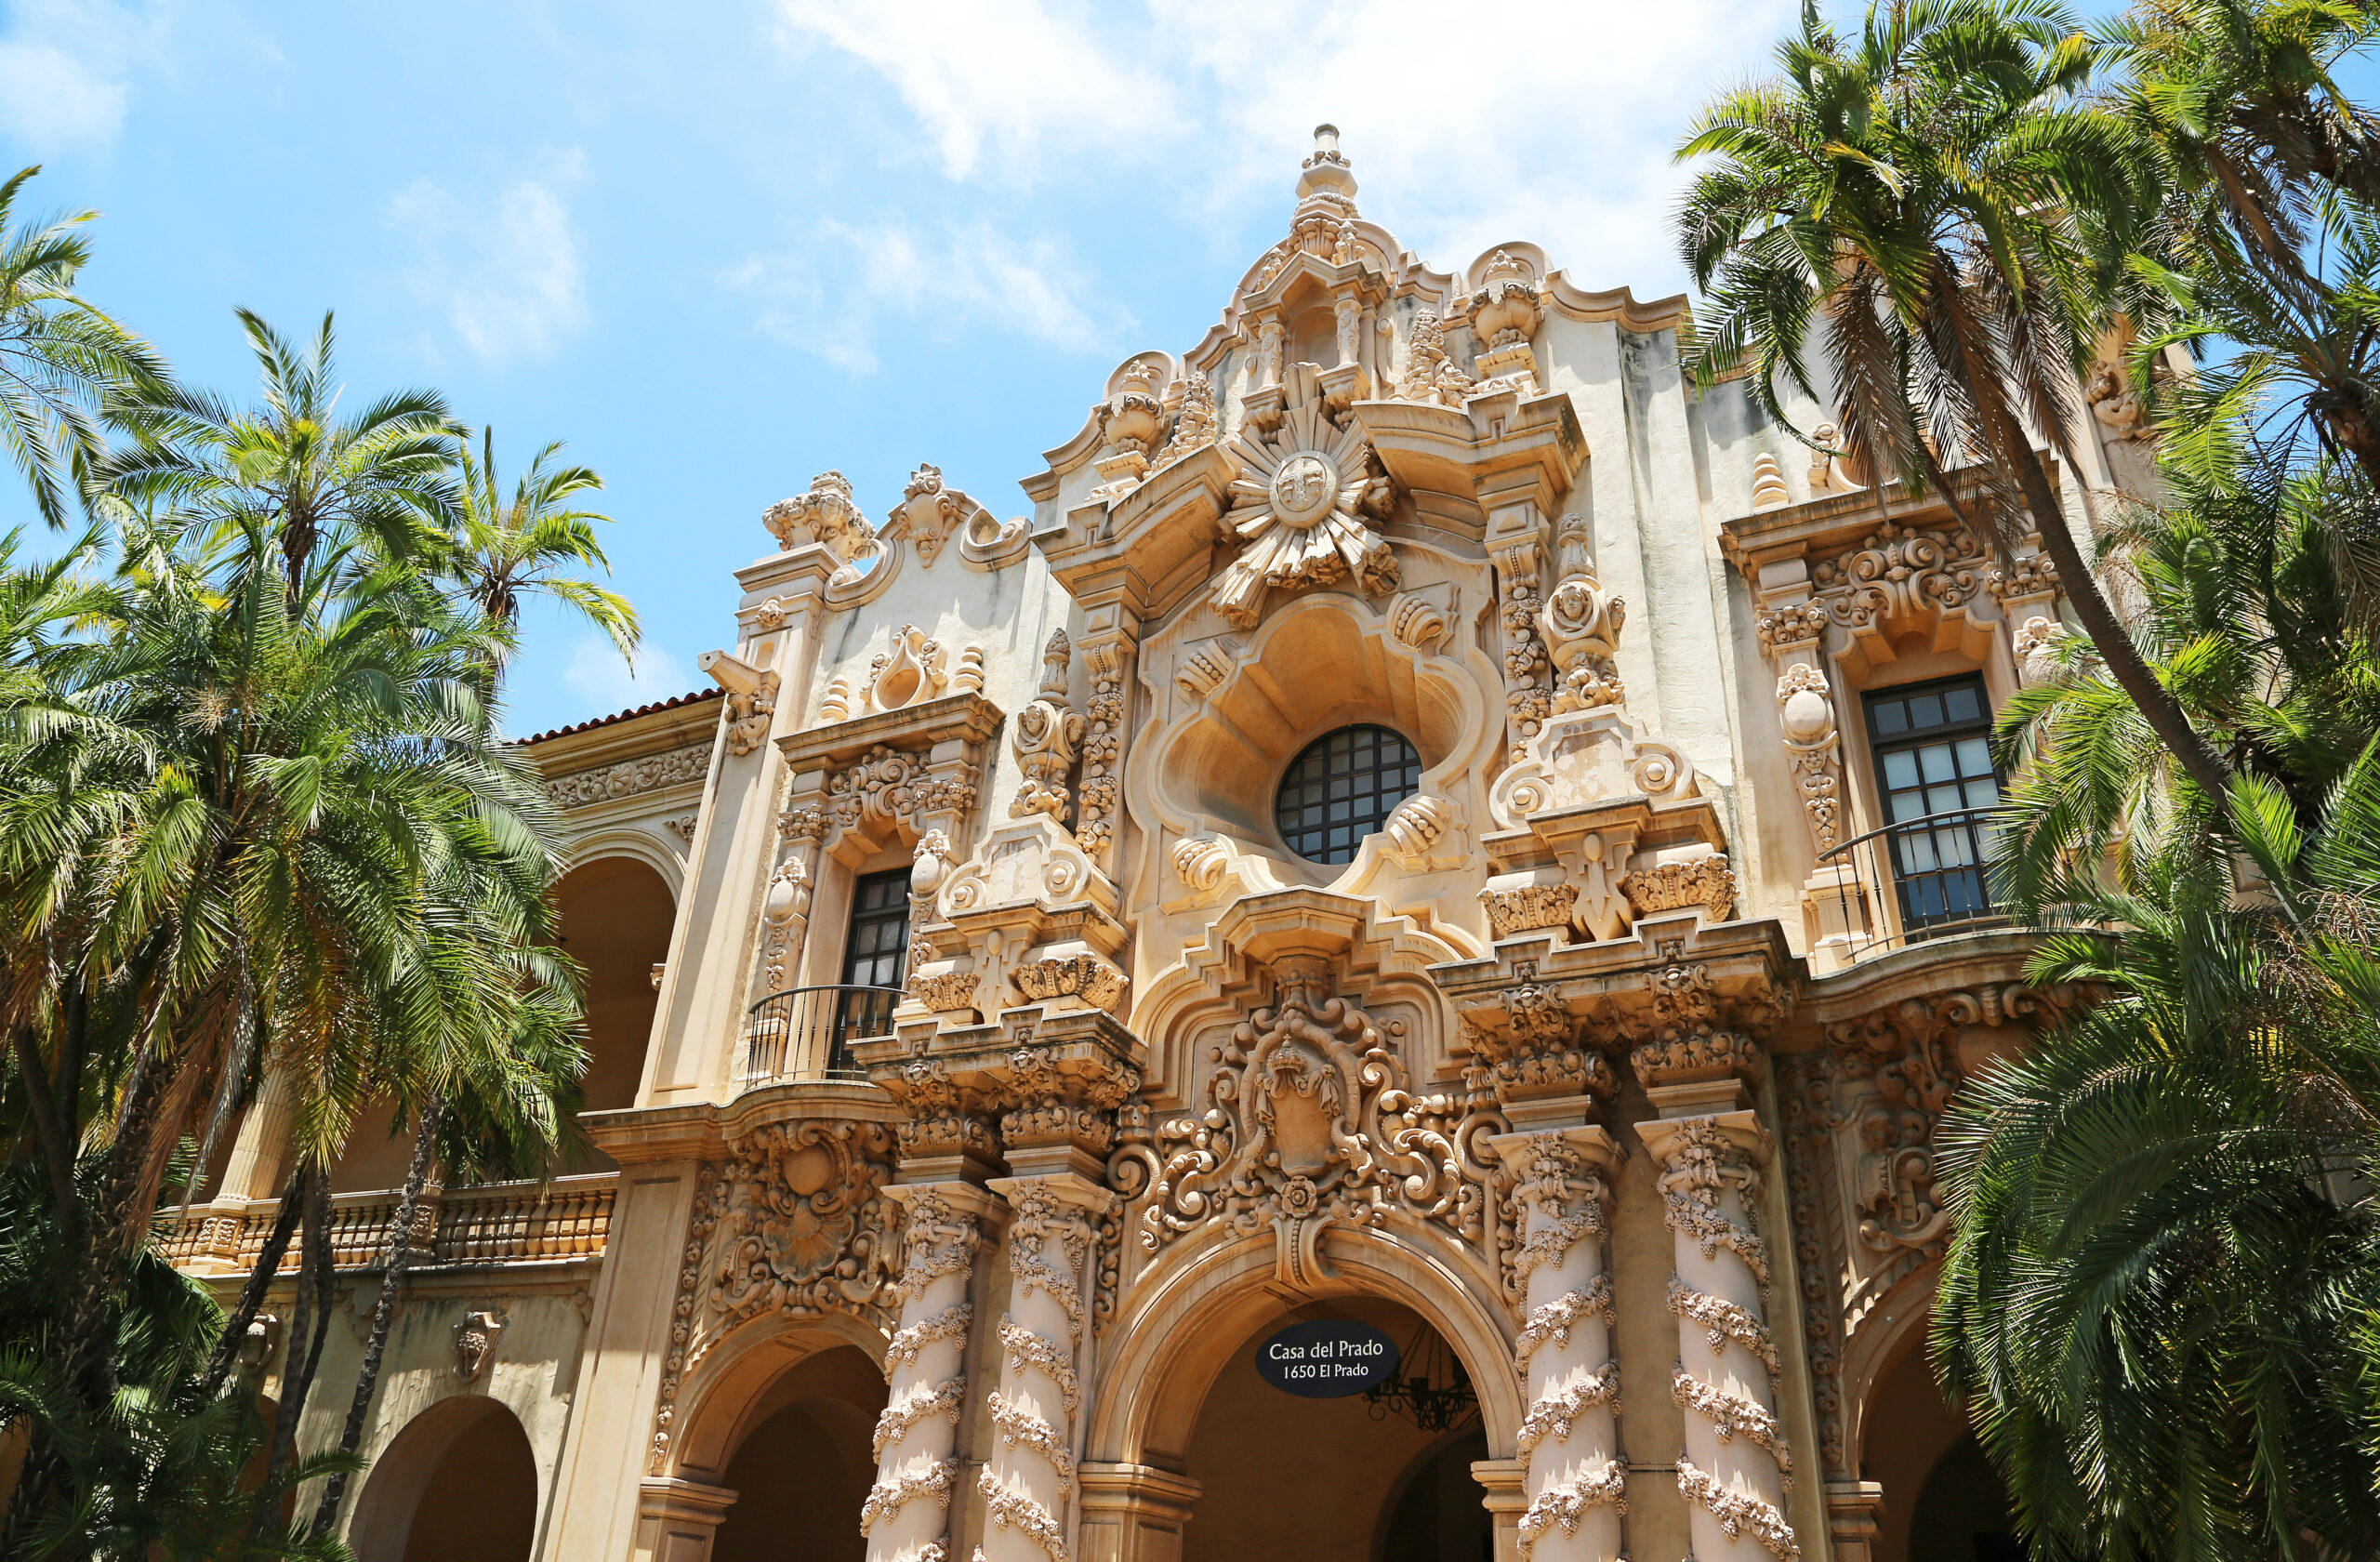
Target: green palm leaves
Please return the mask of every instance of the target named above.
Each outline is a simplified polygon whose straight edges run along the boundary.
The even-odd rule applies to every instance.
[[[51,527],[64,527],[106,449],[102,409],[112,401],[167,393],[170,389],[165,364],[152,350],[78,296],[73,285],[90,253],[79,228],[96,215],[86,211],[49,221],[20,222],[19,200],[38,168],[27,167],[0,184],[0,448],[27,483],[41,516]]]

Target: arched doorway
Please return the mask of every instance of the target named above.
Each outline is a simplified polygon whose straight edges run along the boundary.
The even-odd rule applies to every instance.
[[[459,1396],[438,1402],[413,1418],[376,1461],[354,1511],[349,1533],[358,1562],[526,1562],[532,1554],[539,1506],[539,1478],[528,1436],[509,1407],[483,1396]]]
[[[1401,1370],[1427,1361],[1440,1381],[1458,1371],[1453,1354],[1428,1323],[1408,1306],[1378,1298],[1347,1297],[1285,1310],[1249,1334],[1218,1371],[1205,1397],[1189,1444],[1186,1473],[1203,1487],[1183,1537],[1183,1562],[1487,1562],[1493,1556],[1492,1523],[1469,1464],[1488,1455],[1476,1407],[1460,1411],[1450,1425],[1427,1425],[1396,1409],[1356,1397],[1330,1399],[1298,1398],[1270,1385],[1256,1371],[1257,1345],[1280,1327],[1298,1320],[1347,1317],[1382,1330],[1400,1344]]]
[[[1884,1487],[1884,1504],[1873,1554],[1876,1562],[2019,1562],[2025,1554],[2016,1540],[2005,1489],[1976,1438],[1963,1410],[1946,1401],[1936,1383],[1922,1327],[1911,1329],[1899,1357],[1880,1375],[1869,1397],[1861,1435],[1861,1475]]]
[[[588,1064],[582,1083],[585,1109],[595,1112],[634,1105],[657,1001],[651,968],[667,958],[675,909],[670,888],[653,867],[632,857],[602,857],[571,869],[554,888],[562,948],[585,968]],[[571,1170],[609,1170],[613,1162],[599,1151],[588,1151],[586,1164]]]
[[[876,1472],[870,1436],[886,1399],[886,1383],[875,1362],[855,1346],[840,1345],[809,1356],[787,1371],[744,1412],[745,1426],[718,1482],[738,1493],[714,1537],[709,1562],[861,1562],[866,1545],[860,1528],[860,1512]]]

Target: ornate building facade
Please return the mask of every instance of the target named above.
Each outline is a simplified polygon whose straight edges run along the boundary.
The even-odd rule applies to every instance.
[[[834,471],[766,511],[701,695],[542,736],[527,748],[574,831],[563,927],[590,976],[589,1159],[547,1184],[438,1189],[424,1218],[350,1527],[362,1558],[1183,1562],[1255,1558],[1886,1562],[1997,1555],[2009,1524],[1988,1469],[1924,1366],[1925,1317],[1946,1235],[1931,1139],[1950,1093],[2073,1000],[2022,983],[2027,939],[1995,924],[1977,854],[1999,781],[1982,735],[2063,619],[2055,570],[2030,546],[2001,558],[1944,497],[1875,487],[1767,420],[1740,384],[1697,394],[1678,366],[1685,303],[1583,290],[1525,242],[1438,272],[1359,213],[1354,174],[1326,126],[1301,175],[1289,235],[1257,259],[1195,348],[1134,353],[1005,518],[924,465],[879,519]],[[1287,1322],[1365,1322],[1397,1343],[1397,1374],[1368,1397],[1293,1398],[1258,1375],[1258,1344]],[[269,1091],[178,1256],[236,1285],[271,1220],[278,1135]],[[362,1341],[403,1158],[364,1136],[341,1176],[337,1239]],[[2116,380],[2092,387],[2083,470],[2058,469],[2067,525],[2138,472],[2137,425]],[[282,1370],[268,1322],[248,1368],[269,1399]],[[345,1397],[317,1395],[303,1436],[331,1438]]]

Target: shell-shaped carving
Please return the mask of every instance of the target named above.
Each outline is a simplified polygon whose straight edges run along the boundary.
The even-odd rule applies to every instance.
[[[1408,593],[1396,598],[1390,610],[1389,624],[1392,634],[1403,644],[1420,651],[1431,650],[1446,638],[1451,627],[1445,614],[1436,603],[1416,594]]]
[[[894,633],[892,648],[872,661],[868,692],[868,704],[877,710],[895,710],[941,696],[952,680],[945,668],[945,650],[916,625],[906,625]],[[980,658],[976,676],[980,689]]]
[[[1188,837],[1177,842],[1170,853],[1175,874],[1185,887],[1196,893],[1210,893],[1218,886],[1228,865],[1228,853],[1220,842],[1209,837]]]

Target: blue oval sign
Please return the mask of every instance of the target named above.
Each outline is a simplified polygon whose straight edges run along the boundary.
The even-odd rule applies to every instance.
[[[1387,1379],[1396,1369],[1398,1350],[1388,1335],[1370,1325],[1350,1320],[1318,1320],[1289,1325],[1264,1340],[1257,1348],[1256,1368],[1265,1382],[1285,1392],[1306,1397],[1336,1397],[1355,1395]]]

